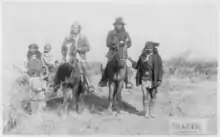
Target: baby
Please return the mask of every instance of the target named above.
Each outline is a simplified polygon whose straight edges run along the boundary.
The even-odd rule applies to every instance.
[[[54,67],[54,62],[53,57],[51,53],[52,47],[50,44],[46,44],[44,47],[43,56],[43,61],[45,66],[47,70],[46,74],[47,73],[48,75],[48,72],[51,72],[53,67]]]

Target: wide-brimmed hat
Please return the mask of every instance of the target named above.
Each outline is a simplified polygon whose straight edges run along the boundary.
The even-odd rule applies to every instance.
[[[116,17],[115,23],[114,21],[113,25],[125,25],[124,21],[122,17],[118,17],[117,19]]]
[[[147,41],[145,44],[144,50],[153,50],[154,46],[154,43],[151,41]]]
[[[156,42],[148,41],[145,43],[145,48],[143,49],[148,50],[152,50],[156,47],[158,47],[160,43]]]
[[[157,42],[153,42],[153,44],[155,47],[159,47],[160,43]]]
[[[37,44],[31,44],[27,47],[30,49],[38,49],[39,48]]]

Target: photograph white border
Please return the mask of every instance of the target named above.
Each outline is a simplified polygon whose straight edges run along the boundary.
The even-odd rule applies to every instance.
[[[38,3],[61,3],[71,2],[90,3],[95,3],[99,2],[104,3],[112,2],[117,3],[139,4],[146,3],[169,3],[190,3],[197,2],[204,3],[208,3],[212,2],[217,4],[217,7],[216,14],[218,14],[218,23],[219,25],[220,20],[219,3],[217,0],[161,0],[163,1],[155,0],[2,0],[0,3],[1,4],[0,9],[1,18],[0,19],[0,30],[1,28],[0,41],[1,44],[0,49],[0,50],[2,54],[3,40],[2,22],[3,8],[3,3],[11,3],[9,2],[16,3],[25,3],[23,2],[33,3],[37,2]],[[220,84],[218,84],[217,103],[217,115],[218,122],[217,127],[218,125],[218,131],[217,135],[207,135],[210,136],[219,136],[219,112],[220,108],[218,104],[220,103],[219,98],[220,95],[219,94]],[[0,100],[2,101],[2,92],[4,92],[2,88],[2,66],[3,68],[2,59],[2,55],[1,53],[0,60],[0,70],[1,68],[0,75],[1,79],[0,80],[1,93],[0,94],[1,99]],[[219,41],[219,32],[218,35],[218,54],[220,54]],[[1,123],[0,127],[1,131],[1,137],[2,135],[2,119],[1,117],[0,123]],[[81,136],[79,135],[54,135],[57,136]],[[0,105],[0,114],[2,118],[2,105],[1,105]],[[122,136],[120,135],[103,135],[105,136]],[[151,135],[154,136],[170,136],[168,135]],[[218,72],[218,80],[219,82],[220,75]],[[220,56],[218,56],[218,64],[220,60]],[[94,136],[99,136],[101,137],[102,135],[91,135]],[[220,27],[218,26],[218,32],[220,31]],[[187,135],[190,136],[196,136],[194,135]],[[84,135],[87,136],[92,136],[90,135]],[[177,135],[171,135],[174,136],[179,136]],[[218,71],[220,70],[218,66]],[[150,134],[146,136],[151,136]],[[140,136],[140,135],[134,135],[136,136]],[[20,135],[15,135],[18,136],[22,136]],[[145,136],[146,135],[142,135],[141,136]],[[1,101],[0,104],[2,103]],[[46,136],[48,135],[43,135]]]

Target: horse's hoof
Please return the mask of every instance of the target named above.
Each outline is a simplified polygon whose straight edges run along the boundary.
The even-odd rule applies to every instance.
[[[151,118],[155,118],[158,117],[154,114],[150,114]]]
[[[144,116],[145,118],[149,118],[150,117],[149,112],[145,112]]]
[[[112,114],[112,109],[110,108],[108,108],[106,112],[108,113],[106,114]]]
[[[120,111],[118,107],[113,107],[112,110],[119,113]]]
[[[76,113],[74,113],[73,116],[74,119],[77,119],[78,118],[78,114]]]

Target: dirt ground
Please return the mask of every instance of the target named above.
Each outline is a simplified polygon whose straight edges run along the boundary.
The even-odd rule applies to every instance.
[[[142,111],[142,93],[139,87],[135,87],[131,90],[124,89],[122,95],[123,103],[120,104],[122,114],[116,115],[116,113],[108,114],[106,110],[108,103],[107,99],[108,95],[108,88],[97,88],[94,94],[84,96],[85,103],[83,113],[77,116],[73,111],[66,117],[59,117],[56,113],[56,109],[51,109],[40,115],[34,115],[30,116],[20,115],[17,127],[8,134],[170,134],[170,128],[169,124],[172,119],[181,119],[184,121],[185,118],[202,119],[207,122],[207,129],[206,134],[217,134],[217,120],[216,116],[217,110],[217,80],[202,81],[196,80],[192,82],[188,79],[180,79],[173,77],[171,77],[162,84],[157,95],[156,111],[157,117],[155,118],[144,118]],[[8,98],[11,88],[11,80],[17,75],[10,75],[13,73],[5,71],[3,81],[3,97],[4,104],[8,104]],[[97,75],[92,77],[92,81],[94,85],[97,85],[101,76]],[[49,105],[55,105],[55,102],[61,102],[58,100],[49,102]],[[7,117],[6,109],[2,110],[5,112]],[[135,83],[133,77],[133,83]]]

